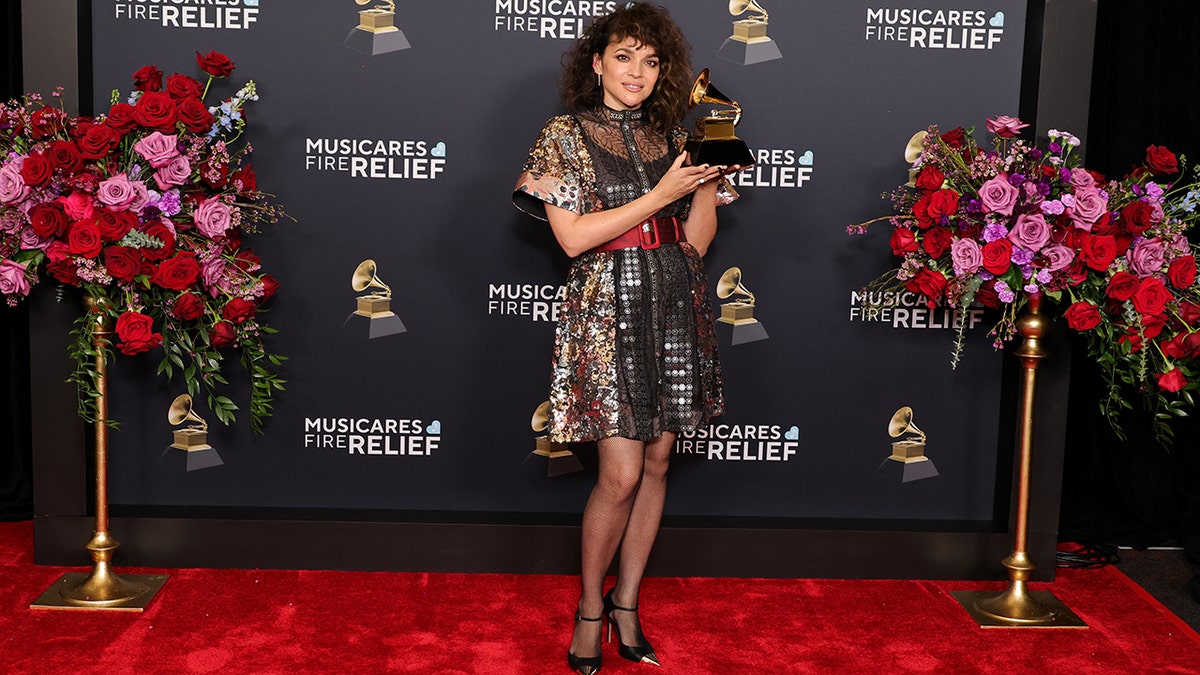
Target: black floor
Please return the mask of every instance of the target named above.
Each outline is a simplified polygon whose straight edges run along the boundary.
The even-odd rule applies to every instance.
[[[1179,548],[1137,550],[1122,548],[1115,553],[1120,558],[1116,568],[1138,584],[1195,630],[1200,633],[1200,602],[1190,594],[1189,584],[1197,572],[1187,559],[1184,551]]]

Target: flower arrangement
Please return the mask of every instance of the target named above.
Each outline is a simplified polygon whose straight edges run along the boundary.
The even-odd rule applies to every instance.
[[[1099,405],[1114,429],[1121,436],[1120,412],[1132,407],[1123,394],[1131,389],[1143,394],[1152,412],[1156,436],[1163,444],[1171,440],[1170,418],[1185,415],[1200,381],[1200,290],[1195,253],[1186,236],[1200,202],[1200,181],[1181,179],[1181,161],[1169,149],[1151,144],[1142,164],[1120,179],[1110,179],[1081,166],[1076,151],[1081,141],[1069,133],[1051,129],[1045,149],[1018,138],[1025,124],[1010,116],[986,120],[993,144],[989,150],[975,142],[973,128],[940,132],[936,124],[913,138],[911,181],[889,193],[896,214],[850,227],[851,234],[865,232],[870,223],[887,219],[892,225],[890,247],[902,264],[867,287],[872,297],[906,291],[923,296],[931,308],[939,304],[964,309],[976,303],[1002,312],[990,334],[997,349],[1015,336],[1015,316],[1035,297],[1052,299],[1070,328],[1086,336],[1088,353],[1100,367],[1109,389]],[[956,366],[962,350],[964,328],[960,322],[951,364]]]
[[[0,295],[13,306],[43,280],[79,288],[90,301],[88,311],[77,321],[70,350],[77,363],[71,379],[78,387],[80,415],[94,421],[97,378],[95,359],[100,352],[109,360],[113,345],[97,327],[115,325],[116,349],[128,356],[163,348],[159,372],[170,379],[180,374],[194,397],[203,386],[210,408],[225,425],[233,421],[238,406],[214,388],[227,383],[220,371],[226,348],[238,348],[251,380],[249,418],[256,433],[271,410],[272,393],[284,384],[272,369],[284,358],[266,351],[263,336],[275,332],[258,317],[279,284],[261,270],[258,255],[243,246],[243,235],[284,215],[259,188],[249,159],[250,143],[233,146],[245,128],[244,105],[258,98],[253,80],[216,106],[203,103],[214,80],[230,76],[235,64],[225,55],[212,51],[196,55],[197,66],[208,76],[205,83],[176,72],[165,79],[157,66],[146,65],[133,74],[134,89],[124,101],[115,90],[107,114],[73,117],[35,93],[0,105]],[[61,88],[52,95],[61,101]]]

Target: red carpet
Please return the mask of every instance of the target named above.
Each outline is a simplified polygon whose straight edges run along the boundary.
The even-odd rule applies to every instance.
[[[574,577],[540,575],[487,575],[300,571],[118,568],[123,573],[166,572],[171,578],[144,613],[30,610],[29,603],[68,569],[32,565],[32,523],[0,523],[0,671],[7,673],[280,673],[416,673],[446,675],[464,673],[568,673],[565,656],[577,586]],[[604,673],[647,675],[674,673],[1200,673],[1200,637],[1115,568],[1061,571],[1057,582],[1030,586],[1051,591],[1090,625],[1085,629],[979,629],[949,594],[950,590],[1004,588],[1003,582],[799,580],[680,578],[648,578],[642,595],[643,621],[664,665],[659,669],[618,659],[614,645],[605,645]]]

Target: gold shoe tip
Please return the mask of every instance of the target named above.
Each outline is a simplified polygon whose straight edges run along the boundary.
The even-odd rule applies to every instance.
[[[656,666],[657,667],[661,667],[661,665],[657,658],[655,654],[649,654],[642,657],[641,662]]]

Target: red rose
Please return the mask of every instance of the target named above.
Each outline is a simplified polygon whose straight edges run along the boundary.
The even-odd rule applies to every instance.
[[[932,192],[940,189],[945,180],[945,175],[935,166],[930,163],[922,167],[915,180],[915,184],[918,189],[923,192]]]
[[[1165,357],[1169,359],[1178,359],[1186,357],[1189,351],[1185,341],[1189,334],[1183,333],[1178,333],[1168,340],[1164,341],[1160,343],[1160,350]]]
[[[176,73],[171,75],[167,79],[166,90],[171,97],[178,100],[192,98],[199,99],[203,92],[203,87],[200,82],[186,75]]]
[[[142,95],[136,104],[133,117],[134,121],[143,126],[165,132],[170,132],[174,128],[176,121],[176,104],[166,92],[149,92]]]
[[[222,317],[227,320],[237,324],[240,324],[253,317],[257,313],[257,308],[255,304],[240,297],[234,297],[228,301],[222,310]]]
[[[200,177],[206,184],[215,189],[220,189],[224,188],[228,181],[229,166],[226,163],[220,162],[214,164],[210,161],[206,161],[200,164]]]
[[[111,276],[122,281],[132,282],[142,269],[142,255],[138,249],[124,246],[111,246],[106,249],[104,257],[105,267]]]
[[[137,216],[128,211],[115,212],[101,208],[95,212],[97,226],[102,237],[108,241],[116,241],[121,239],[137,224]]]
[[[177,108],[178,120],[183,123],[186,129],[194,133],[207,133],[211,128],[214,122],[213,117],[206,106],[199,99],[190,98],[179,101]]]
[[[1081,301],[1073,304],[1063,313],[1070,328],[1079,332],[1083,332],[1094,328],[1099,325],[1102,321],[1099,308],[1093,304]]]
[[[938,226],[929,228],[925,233],[922,244],[925,251],[934,259],[941,257],[950,247],[953,237],[949,230],[943,227]]]
[[[132,75],[134,82],[134,86],[136,90],[146,92],[158,92],[162,87],[162,80],[163,74],[155,65],[146,65],[141,68]]]
[[[159,286],[172,290],[181,291],[194,284],[199,277],[201,268],[193,253],[180,253],[180,254],[163,261],[154,275],[152,281]]]
[[[1144,201],[1138,200],[1131,203],[1122,208],[1120,222],[1128,233],[1132,235],[1141,235],[1153,225],[1152,221],[1153,209],[1150,204]]]
[[[76,144],[70,141],[55,141],[50,144],[46,154],[52,165],[67,175],[76,173],[83,167],[82,157]]]
[[[928,208],[929,216],[936,221],[940,219],[943,215],[947,216],[955,214],[958,208],[959,194],[953,190],[946,189],[936,191],[930,196],[930,200]]]
[[[258,270],[261,266],[260,259],[252,249],[243,249],[235,252],[233,263],[241,270],[248,273],[252,273]]]
[[[161,248],[145,247],[141,249],[143,256],[147,259],[153,261],[163,260],[171,256],[175,249],[176,236],[162,222],[156,220],[145,224],[141,230],[145,234],[155,238],[164,243]]]
[[[202,70],[215,77],[227,77],[234,69],[234,63],[226,56],[215,51],[210,50],[208,54],[203,56],[198,52],[196,52],[197,63]]]
[[[71,253],[86,258],[94,258],[98,256],[101,250],[103,241],[95,222],[91,220],[76,221],[70,226],[67,242]]]
[[[1157,383],[1160,389],[1170,392],[1177,392],[1182,389],[1187,385],[1187,381],[1183,374],[1177,366],[1171,370],[1158,376]]]
[[[1186,300],[1181,300],[1179,304],[1180,316],[1184,323],[1189,326],[1195,326],[1200,320],[1200,305]]]
[[[942,134],[941,139],[950,147],[956,149],[962,148],[965,144],[966,137],[965,131],[962,127],[958,127]]]
[[[1011,267],[1012,243],[1007,239],[998,239],[983,245],[982,254],[983,265],[986,270],[996,275],[1004,274]]]
[[[248,164],[232,174],[231,179],[240,194],[254,193],[257,189],[256,174],[250,164]]]
[[[995,280],[990,280],[980,287],[975,296],[975,300],[988,308],[995,309],[999,309],[1002,305],[997,293],[994,288]]]
[[[174,303],[171,311],[172,315],[181,320],[193,320],[201,318],[204,314],[205,308],[203,301],[197,294],[188,292],[179,296]]]
[[[20,173],[26,185],[35,186],[45,183],[51,176],[53,171],[53,167],[50,161],[42,153],[31,153],[24,160]]]
[[[134,114],[136,110],[133,106],[127,103],[116,103],[111,108],[105,120],[106,125],[123,134],[131,130],[136,124],[134,118]]]
[[[1092,269],[1098,271],[1105,271],[1117,256],[1117,244],[1114,236],[1101,235],[1099,236],[1091,236],[1084,238],[1080,258]]]
[[[1145,164],[1150,171],[1156,174],[1170,174],[1179,172],[1177,159],[1174,153],[1165,147],[1154,145],[1150,145],[1146,151]]]
[[[153,332],[153,320],[149,316],[135,312],[126,311],[118,318],[115,326],[118,337],[122,342],[117,346],[124,355],[134,355],[148,351],[161,343],[162,337],[160,333]]]
[[[120,135],[112,127],[105,125],[93,125],[79,142],[79,150],[84,159],[98,159],[107,155],[120,141]]]
[[[47,263],[47,270],[51,276],[61,283],[71,285],[77,285],[80,281],[77,272],[77,268],[72,258],[66,258],[65,259],[53,260]]]
[[[927,194],[915,202],[912,208],[912,212],[918,223],[918,226],[922,229],[927,229],[935,223],[929,213],[929,206],[931,195]]]
[[[44,239],[54,237],[59,237],[67,231],[69,221],[62,207],[56,202],[38,204],[30,209],[28,216],[30,220],[31,227],[38,236]]]
[[[1197,265],[1195,257],[1191,254],[1187,254],[1172,261],[1168,267],[1167,276],[1172,286],[1181,290],[1189,288],[1195,281],[1197,270]]]
[[[39,139],[54,135],[65,128],[66,115],[62,110],[49,106],[45,106],[30,115],[30,128],[35,139]]]
[[[915,234],[910,228],[900,226],[896,226],[893,230],[889,243],[894,255],[901,258],[905,253],[918,250],[918,246]]]
[[[948,282],[942,273],[922,268],[916,275],[905,281],[905,288],[911,292],[923,295],[927,298],[927,305],[931,308],[935,307],[943,294]]]
[[[1131,299],[1135,310],[1139,313],[1145,315],[1156,315],[1163,312],[1167,304],[1174,297],[1159,278],[1149,277],[1142,280],[1140,286]]]
[[[1110,278],[1106,291],[1107,297],[1119,301],[1125,301],[1132,297],[1138,288],[1140,283],[1140,279],[1131,273],[1124,271],[1119,271]]]
[[[235,342],[237,333],[234,325],[227,321],[219,321],[213,327],[210,337],[210,343],[215,347],[224,347],[232,345]]]
[[[1141,317],[1142,333],[1145,338],[1150,339],[1158,337],[1162,332],[1166,325],[1166,315],[1144,315]]]
[[[263,291],[261,301],[265,302],[271,298],[276,292],[280,285],[280,283],[272,276],[268,274],[262,276],[259,281],[262,283]]]

